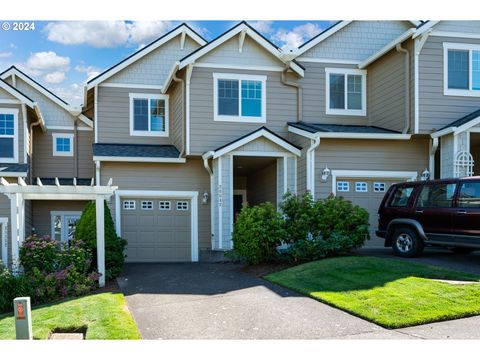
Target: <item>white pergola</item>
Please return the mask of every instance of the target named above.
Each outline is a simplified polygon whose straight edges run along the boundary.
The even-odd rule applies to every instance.
[[[99,287],[105,286],[105,240],[104,217],[104,201],[110,199],[114,192],[118,187],[112,185],[112,179],[109,181],[107,186],[97,186],[93,185],[93,178],[91,186],[76,186],[76,179],[73,179],[73,185],[61,185],[57,177],[55,180],[55,185],[43,185],[40,179],[37,177],[37,185],[27,185],[21,176],[18,179],[18,184],[12,184],[2,177],[0,180],[0,193],[4,194],[10,199],[11,209],[11,235],[12,265],[13,269],[18,268],[19,258],[19,248],[25,237],[25,200],[95,200],[96,206],[97,261],[98,270],[101,275],[99,279]]]

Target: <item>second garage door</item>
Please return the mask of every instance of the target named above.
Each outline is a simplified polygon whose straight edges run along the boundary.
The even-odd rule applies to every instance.
[[[337,196],[341,196],[355,204],[367,210],[369,214],[370,232],[370,240],[365,243],[365,247],[383,247],[384,243],[384,239],[378,238],[375,234],[378,224],[378,208],[387,190],[393,183],[405,181],[405,179],[359,179],[337,178],[336,189]]]
[[[191,205],[189,200],[177,199],[161,199],[121,198],[121,225],[122,237],[128,241],[126,262],[188,262],[192,260],[191,251]]]

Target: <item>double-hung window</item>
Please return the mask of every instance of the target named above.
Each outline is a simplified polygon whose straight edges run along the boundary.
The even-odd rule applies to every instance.
[[[73,156],[73,134],[68,134],[54,133],[52,134],[53,140],[53,155],[56,156]]]
[[[456,96],[480,96],[480,44],[443,43],[444,51],[444,94]]]
[[[256,122],[266,122],[266,76],[236,74],[214,73],[214,121],[221,121]]]
[[[18,162],[18,129],[17,124],[18,114],[18,110],[14,109],[0,109],[0,161],[8,163],[11,162]]]
[[[335,68],[326,68],[326,114],[335,115],[343,115],[366,116],[366,70]]]
[[[168,95],[150,94],[136,94],[130,93],[130,135],[137,136],[155,136],[164,137],[168,136],[169,121],[168,118],[169,111],[168,106]]]

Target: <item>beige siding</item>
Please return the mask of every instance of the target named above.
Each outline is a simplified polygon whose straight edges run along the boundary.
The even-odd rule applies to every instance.
[[[276,206],[277,202],[277,168],[276,163],[274,163],[252,174],[247,177],[247,198],[249,206],[254,206],[268,201],[272,203]]]
[[[421,133],[428,133],[438,129],[480,108],[480,97],[448,96],[444,95],[444,78],[443,71],[444,67],[443,54],[443,43],[448,42],[474,44],[480,44],[480,39],[443,37],[434,36],[430,36],[427,40],[420,54],[419,61],[419,121]]]
[[[303,194],[306,190],[306,153],[308,149],[311,145],[311,141],[304,137],[297,135],[293,133],[289,133],[289,140],[295,144],[302,147],[301,153],[301,157],[297,158],[297,194]]]
[[[331,175],[326,182],[321,182],[321,172],[327,164],[330,170],[348,170],[371,171],[414,171],[420,174],[424,169],[428,167],[428,139],[423,139],[404,141],[372,140],[356,140],[324,139],[316,150],[315,157],[315,189],[316,197],[325,197],[332,192]]]
[[[152,190],[175,191],[198,191],[199,195],[199,249],[211,249],[210,230],[210,200],[207,205],[201,203],[201,197],[205,191],[210,193],[210,178],[200,159],[189,159],[186,164],[158,164],[136,163],[114,163],[102,162],[101,171],[102,183],[106,183],[110,177],[113,179],[113,184],[119,187],[119,190]],[[110,204],[112,211],[112,215],[115,217],[114,200]]]
[[[183,147],[184,118],[183,109],[184,95],[182,92],[182,84],[174,83],[169,90],[170,94],[170,104],[169,111],[170,109],[171,134],[170,139],[171,137],[172,144],[176,146],[180,152]]]
[[[281,136],[287,137],[287,122],[296,120],[296,90],[281,83],[280,78],[280,72],[265,72],[199,68],[194,68],[191,83],[190,114],[190,150],[193,155],[199,155],[222,146],[238,138],[263,126],[267,127]],[[261,124],[257,123],[223,122],[213,120],[213,72],[220,73],[233,73],[267,75],[266,90],[267,105],[266,114],[267,122]]]
[[[87,202],[85,201],[77,201],[65,200],[61,201],[53,200],[43,200],[41,201],[32,201],[33,217],[33,225],[35,228],[37,235],[41,236],[46,235],[51,236],[51,211],[83,211],[84,208]]]
[[[89,178],[93,177],[94,173],[92,154],[93,131],[77,131],[77,137],[74,136],[74,156],[58,156],[53,156],[53,133],[58,133],[73,134],[73,131],[61,130],[49,130],[44,134],[38,127],[34,127],[34,139],[33,168],[35,177],[49,177],[70,178],[74,177],[83,178]],[[75,166],[75,155],[78,160],[78,172],[76,177]]]

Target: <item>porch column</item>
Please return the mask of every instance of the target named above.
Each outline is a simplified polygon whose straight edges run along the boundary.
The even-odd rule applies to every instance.
[[[105,284],[105,239],[104,216],[104,196],[97,196],[95,200],[96,202],[96,220],[97,254],[97,258],[98,272],[101,274],[99,280],[99,286],[104,288]]]

